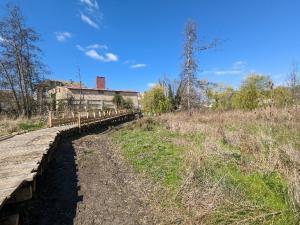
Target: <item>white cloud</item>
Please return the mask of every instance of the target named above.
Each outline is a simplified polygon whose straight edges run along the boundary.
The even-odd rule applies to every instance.
[[[241,70],[245,68],[246,66],[246,62],[244,61],[237,61],[233,63],[232,68],[235,70]]]
[[[85,51],[85,48],[80,45],[76,45],[76,48],[80,51]]]
[[[231,66],[229,69],[216,69],[205,71],[203,72],[207,74],[222,75],[240,75],[246,73],[246,67],[247,63],[245,61],[241,61],[235,61]]]
[[[87,45],[89,46],[84,47],[80,45],[76,45],[76,48],[81,51],[86,51],[90,49],[95,49],[93,50],[98,49],[102,49],[107,50],[108,48],[108,46],[107,45],[93,44],[91,45]]]
[[[96,0],[92,1],[94,0],[81,0],[79,1],[87,6],[87,7],[92,8],[98,9],[99,8],[98,3]]]
[[[57,41],[62,42],[66,41],[67,39],[72,37],[72,34],[70,32],[66,32],[66,31],[64,32],[55,32],[55,34]]]
[[[96,51],[92,49],[93,50],[89,50],[84,53],[89,57],[100,61],[104,61],[104,57],[98,54],[97,51]]]
[[[95,44],[90,45],[86,47],[80,46],[82,45],[77,44],[76,47],[78,50],[84,52],[86,56],[87,56],[96,60],[103,62],[117,62],[119,59],[117,55],[109,52],[104,54],[99,54],[97,51],[97,49],[107,49],[109,48],[105,45]]]
[[[4,40],[0,35],[0,42],[3,42]]]
[[[152,87],[156,86],[156,83],[148,83],[147,86],[151,88]]]
[[[103,49],[107,50],[109,48],[105,45],[95,44],[93,44],[88,46],[85,48],[90,49]]]
[[[135,69],[140,68],[146,67],[148,65],[144,64],[133,64],[135,65],[131,65],[131,68]]]
[[[96,50],[92,49],[90,50],[85,51],[85,55],[93,59],[103,62],[114,62],[118,61],[118,56],[112,53],[106,53],[104,56],[99,54]]]
[[[89,17],[82,13],[81,14],[80,16],[82,21],[95,28],[99,28],[98,24],[95,22]]]
[[[105,61],[110,62],[114,62],[118,61],[118,56],[112,53],[107,53],[105,54],[106,58],[105,56]]]
[[[243,71],[239,70],[218,70],[213,72],[217,75],[225,75],[238,74],[242,74]]]

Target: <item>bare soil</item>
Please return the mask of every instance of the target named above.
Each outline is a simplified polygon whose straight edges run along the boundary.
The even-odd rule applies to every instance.
[[[71,139],[63,140],[55,154],[55,159],[51,162],[49,167],[45,174],[38,180],[36,196],[29,205],[29,210],[25,211],[22,223],[28,225],[67,225],[76,224],[80,225],[99,224],[159,224],[150,208],[147,198],[143,193],[143,185],[139,182],[130,168],[124,163],[110,144],[107,135],[102,133],[77,137],[77,139]]]

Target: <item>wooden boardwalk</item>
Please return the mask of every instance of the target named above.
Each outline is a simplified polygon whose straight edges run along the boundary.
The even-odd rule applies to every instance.
[[[83,119],[83,123],[66,125],[58,127],[53,127],[39,130],[15,136],[5,140],[0,141],[0,224],[18,224],[19,217],[18,213],[10,208],[17,208],[16,205],[32,198],[36,188],[36,176],[43,173],[52,157],[60,138],[62,138],[66,135],[71,135],[79,131],[83,132],[92,129],[111,126],[117,124],[135,119],[137,115],[141,115],[139,111],[130,111],[126,112],[115,113],[114,115],[105,115],[102,117],[87,118]]]
[[[76,125],[72,125],[70,126],[56,127],[39,130],[15,136],[9,139],[0,142],[0,210],[6,202],[24,183],[33,181],[36,175],[44,155],[46,155],[56,139],[57,134],[64,130],[68,130]],[[24,192],[22,196],[15,196],[15,201],[22,200],[17,198],[24,198]],[[28,196],[34,190],[29,190]]]

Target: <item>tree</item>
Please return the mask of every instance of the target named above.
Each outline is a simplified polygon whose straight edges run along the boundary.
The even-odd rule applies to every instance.
[[[117,109],[123,108],[124,104],[124,100],[122,96],[120,94],[116,93],[113,98],[112,102],[116,105]]]
[[[251,74],[247,76],[247,77],[243,82],[240,88],[233,96],[232,103],[234,107],[235,108],[247,110],[252,110],[260,106],[267,104],[271,99],[270,93],[271,93],[270,87],[274,85],[273,84],[269,77],[261,75],[255,74]]]
[[[293,63],[292,66],[290,74],[289,74],[287,83],[291,91],[292,98],[293,104],[297,104],[298,100],[299,102],[300,92],[300,87],[298,75],[299,75],[298,67],[296,63]]]
[[[288,88],[284,87],[276,87],[273,91],[272,96],[274,101],[274,105],[278,107],[285,107],[290,105],[293,104],[293,97],[291,92]]]
[[[190,115],[192,112],[192,108],[200,106],[201,101],[201,92],[199,89],[199,83],[197,77],[198,64],[196,58],[196,52],[204,51],[211,48],[216,46],[218,40],[216,39],[208,45],[199,46],[197,42],[197,27],[195,22],[190,21],[186,24],[185,31],[185,41],[183,51],[184,62],[183,63],[183,68],[181,74],[181,79],[179,92],[180,94],[180,103],[183,109],[187,109]]]
[[[133,109],[134,105],[134,104],[131,98],[124,99],[123,96],[118,93],[116,93],[113,98],[112,102],[116,105],[117,109]]]
[[[174,95],[172,87],[170,83],[168,85],[168,99],[170,103],[170,107],[171,111],[175,110],[176,108],[176,104]]]
[[[208,97],[210,98],[212,105],[212,109],[217,110],[228,110],[232,109],[232,98],[234,94],[234,91],[232,87],[226,87],[220,86],[219,85],[218,90],[209,90]]]
[[[0,38],[1,36],[0,45],[0,87],[13,93],[15,104],[19,115],[23,114],[28,117],[32,115],[35,106],[34,97],[35,86],[41,79],[44,69],[43,65],[40,61],[40,50],[35,43],[39,40],[38,34],[33,29],[26,26],[24,22],[24,19],[19,8],[15,6],[8,6],[8,16],[4,18],[0,21]]]
[[[134,108],[134,104],[132,99],[130,98],[126,99],[124,101],[124,106],[122,106],[126,109],[133,109]]]
[[[185,38],[184,51],[183,55],[184,57],[183,70],[181,74],[181,88],[180,92],[181,98],[181,104],[183,108],[188,110],[189,114],[191,114],[191,107],[195,106],[198,98],[197,93],[197,80],[196,75],[198,66],[196,61],[195,56],[197,37],[197,28],[195,22],[190,21],[186,24],[185,33]]]
[[[234,108],[246,110],[252,110],[258,107],[259,103],[259,97],[258,92],[255,86],[254,85],[250,85],[242,88],[233,95],[232,100],[232,104]]]
[[[145,112],[156,113],[162,113],[170,111],[171,107],[171,105],[168,98],[165,96],[163,87],[159,85],[155,85],[157,86],[152,87],[149,91],[145,92],[144,95],[142,99],[142,108]]]

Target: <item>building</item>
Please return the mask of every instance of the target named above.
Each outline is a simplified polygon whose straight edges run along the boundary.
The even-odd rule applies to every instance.
[[[48,79],[38,83],[35,87],[35,95],[34,97],[36,101],[37,107],[39,114],[42,114],[42,112],[47,112],[50,108],[51,110],[51,102],[53,102],[48,100],[51,100],[51,96],[49,95],[49,91],[59,86],[71,86],[80,85],[77,83],[72,81],[56,80],[52,80]]]
[[[106,89],[105,82],[105,77],[101,77],[97,76],[96,79],[96,88],[91,88],[81,87],[77,85],[67,86],[58,86],[53,89],[49,91],[49,95],[55,98],[56,105],[56,109],[67,108],[65,107],[75,110],[83,109],[84,110],[101,110],[110,108],[113,109],[117,107],[113,104],[113,99],[116,94],[121,95],[124,99],[128,101],[128,100],[132,102],[134,108],[139,108],[140,104],[139,93],[135,91],[116,90],[112,90]]]

